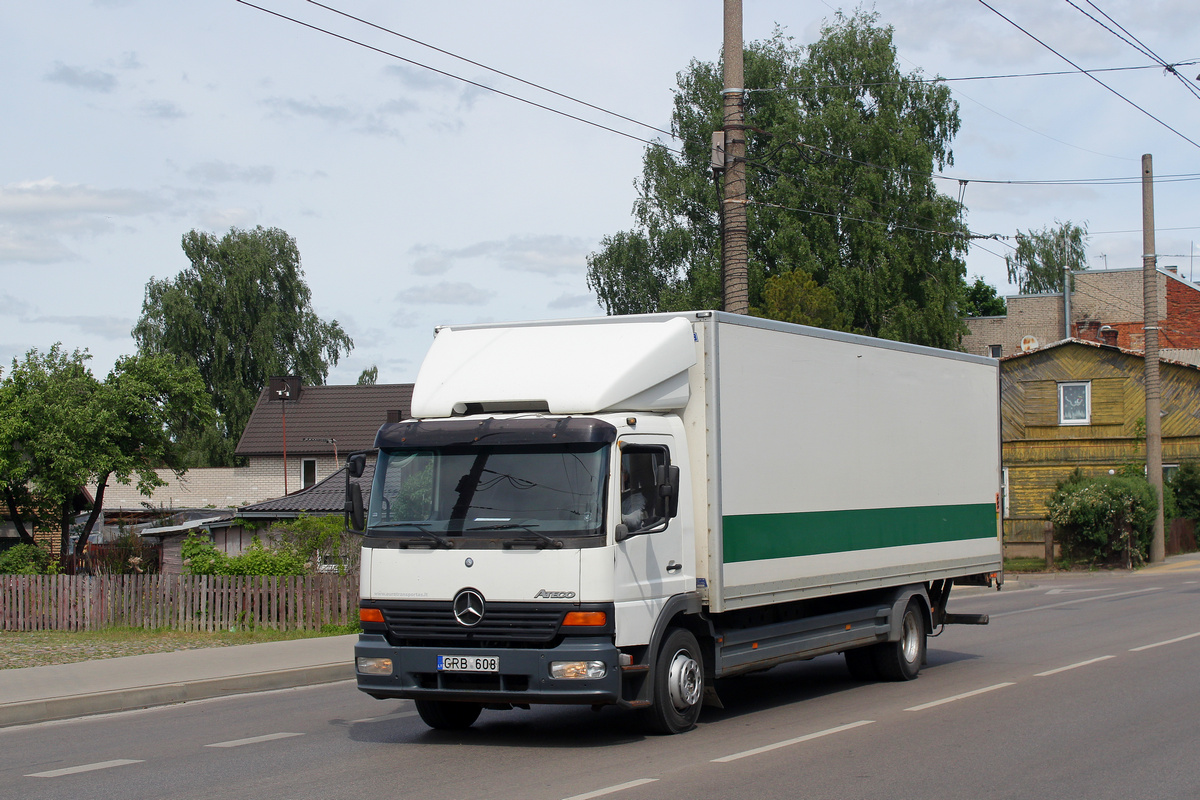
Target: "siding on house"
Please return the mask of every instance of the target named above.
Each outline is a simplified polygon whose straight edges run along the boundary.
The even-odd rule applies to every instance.
[[[1047,511],[1045,503],[1057,484],[1077,468],[1090,477],[1103,476],[1130,464],[1145,464],[1144,415],[1144,357],[1139,353],[1073,339],[1035,352],[1003,358],[1001,365],[1002,460],[1008,474],[1007,503],[1004,525],[1006,545],[1041,544]],[[1163,453],[1164,465],[1200,459],[1200,369],[1192,365],[1166,362],[1161,364]],[[1085,380],[1091,384],[1091,424],[1066,426],[1059,423],[1058,384]]]

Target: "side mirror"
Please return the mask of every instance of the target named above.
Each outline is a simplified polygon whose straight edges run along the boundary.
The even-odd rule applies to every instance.
[[[657,467],[656,474],[656,483],[658,487],[659,496],[665,499],[665,513],[668,518],[674,518],[678,514],[680,479],[680,470],[678,466],[669,466],[665,465]]]
[[[347,526],[349,530],[359,533],[365,532],[365,517],[362,492],[359,484],[355,483],[349,485],[347,492],[346,506]]]
[[[614,532],[615,534],[615,541],[619,543],[629,538],[630,536],[629,528],[623,522],[616,525]]]
[[[366,461],[366,455],[363,453],[356,453],[350,455],[347,460],[347,469],[349,478],[361,478],[364,472]]]

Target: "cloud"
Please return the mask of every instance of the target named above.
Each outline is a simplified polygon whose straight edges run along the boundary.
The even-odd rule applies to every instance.
[[[22,323],[43,324],[74,327],[87,336],[110,340],[119,340],[128,338],[135,322],[127,318],[111,316],[64,316],[46,315],[22,318]]]
[[[411,90],[439,93],[444,93],[450,88],[458,85],[457,81],[428,70],[399,65],[389,65],[383,68],[384,74],[397,80],[404,87]]]
[[[74,254],[60,239],[65,236],[80,238],[114,231],[116,218],[133,217],[164,209],[167,203],[146,193],[130,190],[103,190],[80,184],[62,184],[50,177],[40,180],[15,183],[0,187],[0,262],[52,263],[75,258]]]
[[[416,246],[409,250],[413,260],[410,267],[415,274],[422,275],[445,274],[459,262],[474,259],[489,259],[504,269],[546,275],[579,274],[583,272],[591,245],[582,238],[549,235],[545,236],[515,236],[505,240],[485,241],[454,250],[423,245]]]
[[[80,184],[63,184],[50,177],[39,180],[20,182],[0,187],[0,213],[8,217],[39,217],[69,214],[77,215],[84,214],[131,215],[143,213],[156,207],[154,199],[146,193],[132,190],[102,190]]]
[[[208,184],[227,183],[268,184],[273,182],[275,175],[273,167],[263,165],[246,167],[241,166],[222,161],[212,161],[199,164],[186,171],[187,176],[195,180]]]
[[[174,103],[169,101],[147,101],[141,105],[142,112],[145,116],[157,119],[170,120],[185,118],[187,114]]]
[[[396,295],[396,301],[410,304],[462,305],[473,306],[485,305],[495,294],[469,283],[444,281],[437,284],[407,287]]]
[[[55,66],[44,78],[49,81],[80,89],[105,93],[111,92],[116,88],[117,80],[115,76],[110,73],[67,65],[61,62],[55,62]]]
[[[258,212],[249,209],[239,208],[227,208],[223,209],[210,209],[199,214],[201,227],[207,230],[218,231],[223,231],[233,227],[244,228],[252,227],[258,217]]]
[[[553,310],[565,310],[588,307],[599,309],[595,296],[590,294],[576,294],[564,293],[547,304],[547,308]]]
[[[0,263],[54,263],[73,259],[75,255],[72,251],[54,238],[27,234],[5,229],[9,226],[0,226]]]
[[[33,307],[26,302],[6,293],[0,291],[0,315],[9,316],[24,316],[33,311]]]
[[[276,98],[267,98],[263,103],[280,115],[316,118],[332,124],[341,124],[355,121],[361,114],[345,106],[329,105],[313,101],[304,101],[291,98]]]

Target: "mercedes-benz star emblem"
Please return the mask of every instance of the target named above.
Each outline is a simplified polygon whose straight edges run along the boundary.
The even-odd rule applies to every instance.
[[[459,624],[469,627],[477,625],[483,618],[485,606],[481,593],[473,589],[463,589],[455,597],[453,603],[453,613]]]

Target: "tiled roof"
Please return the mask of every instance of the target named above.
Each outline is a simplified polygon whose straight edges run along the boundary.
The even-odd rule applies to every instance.
[[[388,420],[389,412],[395,412],[400,420],[410,416],[412,384],[383,384],[379,385],[327,385],[302,387],[298,400],[286,402],[287,451],[289,455],[329,454],[335,445],[325,440],[334,439],[339,457],[354,451],[372,449],[376,431]],[[283,403],[269,401],[269,391],[264,389],[248,422],[236,449],[237,455],[280,455],[283,451]]]
[[[342,513],[345,506],[345,492],[346,470],[342,467],[328,477],[308,488],[280,498],[244,506],[238,509],[238,516],[257,517],[274,515],[293,516],[302,512],[315,515],[337,513]],[[363,476],[354,481],[360,485],[363,493],[364,505],[369,502],[371,486],[374,473],[374,463],[368,463],[365,467]]]

